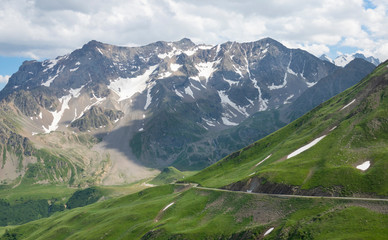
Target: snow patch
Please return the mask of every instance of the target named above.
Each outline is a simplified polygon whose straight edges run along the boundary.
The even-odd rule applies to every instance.
[[[75,67],[77,68],[70,69],[70,72],[73,72],[78,70],[79,68],[80,67]]]
[[[189,85],[188,87],[187,87],[184,89],[186,94],[189,95],[194,99],[195,99],[192,91]]]
[[[77,66],[79,66],[81,63],[79,61],[74,64]]]
[[[319,142],[325,137],[327,136],[325,135],[322,136],[317,138],[310,143],[296,150],[287,156],[287,159],[291,158],[307,150],[315,145]]]
[[[170,69],[174,72],[175,72],[183,65],[172,63],[170,65]]]
[[[263,99],[262,97],[262,93],[260,88],[257,84],[257,80],[253,79],[250,78],[252,82],[254,85],[254,86],[258,91],[259,95],[258,100],[260,105],[259,107],[259,111],[263,111],[267,110],[268,106],[267,103],[268,105],[268,99]],[[249,71],[249,75],[250,77],[250,73]],[[247,68],[248,70],[248,67]]]
[[[81,112],[79,116],[75,115],[74,120],[73,118],[72,122],[76,120],[81,117],[82,117],[83,114],[92,107],[92,106],[97,105],[106,100],[105,96],[104,98],[99,98],[94,95],[94,92],[93,94],[93,98],[92,96],[91,100],[95,99],[96,101],[93,103],[85,107],[83,111]]]
[[[80,88],[76,89],[70,89],[69,92],[73,97],[78,98],[80,95],[81,90],[83,89],[85,85],[81,86]]]
[[[162,211],[165,211],[166,210],[174,204],[176,202],[173,202],[167,205],[167,206],[162,209]]]
[[[339,110],[341,111],[348,107],[356,101],[356,99],[353,99],[353,100],[342,108]]]
[[[210,120],[208,120],[204,118],[202,118],[203,122],[204,120],[205,122],[208,126],[214,127],[216,125]]]
[[[318,83],[316,82],[306,82],[308,88],[310,88],[314,86],[314,85]]]
[[[337,126],[335,126],[328,131],[330,132],[337,128]]]
[[[225,105],[229,105],[230,106],[240,113],[247,117],[250,115],[245,111],[247,110],[239,106],[230,100],[228,96],[225,93],[225,91],[217,91],[221,100],[221,104],[225,106]]]
[[[144,110],[148,110],[147,109],[151,103],[152,102],[151,89],[152,88],[148,88],[147,91],[147,96],[146,103],[144,107]]]
[[[184,53],[188,56],[191,56],[195,54],[195,53],[198,49],[195,48],[193,49],[182,52]]]
[[[287,98],[284,102],[283,104],[289,104],[292,103],[288,101],[294,97],[294,94],[293,94],[288,97]]]
[[[355,167],[358,169],[363,171],[367,170],[370,166],[370,161],[367,161]]]
[[[61,119],[65,110],[70,108],[68,104],[71,99],[71,95],[67,95],[62,97],[58,100],[62,103],[61,107],[62,108],[58,111],[49,112],[52,114],[53,118],[53,120],[51,124],[46,129],[43,125],[43,131],[44,129],[45,133],[49,133],[56,130],[58,127],[59,122]]]
[[[235,123],[230,121],[225,117],[220,118],[222,119],[224,125],[233,126],[237,126],[238,124],[239,123]]]
[[[47,81],[41,84],[43,86],[50,87],[51,83],[58,77],[58,74],[54,75],[56,76],[50,77],[49,77]]]
[[[47,81],[41,84],[43,86],[50,87],[51,83],[58,77],[59,73],[61,73],[65,67],[66,66],[62,66],[62,67],[57,69],[56,75],[49,77]]]
[[[267,230],[264,234],[264,236],[265,236],[271,233],[274,229],[274,227],[271,227],[271,228]]]
[[[49,60],[44,62],[43,65],[47,67],[42,71],[44,72],[48,71],[48,70],[53,68],[58,62],[61,58],[56,58],[58,59]]]
[[[144,128],[141,128],[138,130],[139,132],[144,131]]]
[[[58,111],[49,112],[52,114],[53,118],[53,120],[51,124],[47,128],[43,126],[42,126],[46,134],[56,130],[58,127],[58,125],[66,109],[69,109],[69,102],[73,97],[75,98],[79,97],[80,93],[84,86],[84,85],[77,89],[70,89],[69,92],[70,94],[62,97],[58,100],[62,103],[61,107],[62,108]],[[41,113],[39,116],[42,118]]]
[[[184,98],[184,96],[176,89],[174,89],[176,95],[177,95],[182,98]]]
[[[291,70],[290,65],[292,61],[292,51],[290,54],[290,60],[288,64],[287,69],[284,76],[283,81],[284,82],[280,85],[274,85],[274,84],[273,82],[271,86],[268,86],[269,90],[274,90],[284,88],[287,84],[287,75],[288,73],[296,75],[296,73],[295,73]]]
[[[354,56],[349,54],[344,54],[346,55],[339,56],[333,61],[335,65],[342,67],[344,67],[350,62],[353,60],[354,60]]]
[[[200,89],[191,83],[190,82],[190,86],[199,91],[201,91],[201,89]]]
[[[104,55],[100,48],[96,47],[96,48],[101,55]]]
[[[256,167],[262,163],[266,160],[270,158],[272,155],[271,153],[270,155],[269,155],[265,158],[255,165],[255,167]]]
[[[174,54],[173,52],[167,52],[169,53],[158,54],[158,58],[163,59],[165,59],[167,57],[171,58]]]
[[[167,71],[168,72],[164,72],[159,75],[158,79],[161,79],[166,78],[172,75],[172,73]]]
[[[215,68],[219,62],[220,61],[215,61],[213,62],[209,62],[199,63],[195,65],[195,66],[199,72],[198,75],[198,77],[204,77],[206,80],[207,81],[212,74],[216,71],[216,68]]]
[[[121,101],[129,98],[133,96],[135,93],[144,91],[147,85],[147,81],[150,80],[150,75],[154,72],[158,65],[154,65],[156,66],[152,66],[141,75],[138,76],[133,78],[118,78],[110,83],[107,87],[112,90],[118,95],[119,95],[119,101]]]
[[[236,85],[240,82],[236,81],[229,80],[224,77],[223,76],[223,80],[229,84],[231,86]]]
[[[208,50],[213,48],[213,46],[211,45],[200,45],[199,44],[198,49],[204,50]]]

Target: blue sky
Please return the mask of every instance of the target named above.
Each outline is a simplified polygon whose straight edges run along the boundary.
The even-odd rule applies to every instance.
[[[29,60],[28,58],[24,57],[13,57],[7,56],[9,57],[4,56],[0,56],[0,75],[5,76],[10,76],[17,71],[20,66],[25,60]],[[5,85],[6,84],[4,81],[0,81],[0,89],[2,89]]]
[[[196,43],[216,44],[228,41],[248,42],[258,40],[265,37],[271,37],[291,48],[302,48],[317,56],[325,54],[334,59],[338,54],[360,52],[368,56],[373,55],[383,61],[388,58],[388,29],[385,25],[388,21],[388,0],[324,0],[320,1],[302,0],[276,0],[272,1],[258,0],[144,0],[82,0],[64,0],[60,1],[44,0],[18,0],[6,1],[2,0],[0,14],[0,88],[2,88],[7,80],[19,67],[24,60],[30,59],[45,60],[69,53],[93,39],[107,43],[124,46],[134,46],[143,45],[160,40],[167,41],[176,41],[186,36]]]

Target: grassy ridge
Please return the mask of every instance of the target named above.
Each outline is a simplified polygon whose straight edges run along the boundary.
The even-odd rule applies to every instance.
[[[171,166],[172,167],[168,167],[162,170],[163,171],[148,183],[158,185],[169,184],[175,182],[178,180],[179,180],[192,175],[196,173],[193,171],[184,171],[182,172],[177,169],[176,168]]]
[[[384,181],[388,176],[388,144],[388,114],[387,108],[388,104],[388,74],[387,62],[358,84],[339,95],[322,104],[299,119],[265,138],[229,156],[186,180],[210,187],[220,187],[240,181],[245,181],[254,176],[264,178],[272,182],[299,186],[303,189],[322,187],[328,191],[340,185],[340,194],[347,195],[358,193],[388,195],[388,182]],[[322,135],[328,135],[312,148],[294,157],[287,159],[288,154],[305,145]],[[368,160],[371,161],[371,166],[367,171],[363,172],[354,167]],[[345,109],[341,110],[346,104],[350,103],[354,99],[358,100]],[[254,166],[271,154],[273,155],[258,166]],[[330,131],[335,126],[334,130]]]

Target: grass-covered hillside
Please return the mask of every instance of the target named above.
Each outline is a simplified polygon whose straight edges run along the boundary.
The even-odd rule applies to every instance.
[[[358,238],[379,239],[388,234],[386,226],[387,215],[379,212],[388,211],[388,203],[382,202],[368,202],[314,198],[283,198],[237,192],[229,192],[195,189],[188,186],[170,185],[166,185],[152,188],[127,196],[107,200],[83,207],[55,214],[48,218],[39,220],[15,227],[3,228],[4,234],[0,239],[150,239],[301,239],[331,239],[338,236]]]
[[[185,177],[193,175],[193,174],[197,172],[191,171],[180,171],[174,167],[171,166],[163,169],[160,174],[159,174],[153,179],[149,182],[150,184],[159,185],[167,184],[176,182],[178,180],[184,179]]]
[[[331,195],[353,195],[357,194],[378,195],[388,195],[388,73],[388,62],[385,62],[358,84],[324,103],[290,124],[265,138],[229,156],[186,180],[210,187],[224,187],[237,190],[251,190],[259,192],[275,192],[296,194]],[[368,166],[365,170],[357,169]]]

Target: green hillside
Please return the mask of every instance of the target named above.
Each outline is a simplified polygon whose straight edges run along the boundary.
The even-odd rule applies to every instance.
[[[178,180],[185,178],[185,177],[193,175],[196,172],[190,171],[186,171],[182,172],[177,169],[176,168],[171,166],[171,167],[164,168],[159,175],[158,175],[148,183],[158,185],[160,185],[172,183],[177,181]]]
[[[229,156],[186,180],[210,187],[223,187],[236,190],[251,190],[259,192],[274,192],[278,193],[328,195],[352,195],[357,194],[380,195],[388,195],[388,136],[388,86],[388,65],[386,61],[358,84],[317,107],[292,123],[261,140]],[[324,137],[311,148],[293,157],[288,157],[291,153],[312,142],[317,141],[322,137]],[[355,168],[369,160],[370,166],[365,172]]]
[[[359,201],[325,199],[317,198],[283,198],[237,192],[227,192],[197,189],[186,186],[172,185],[166,185],[148,189],[134,194],[97,203],[87,206],[55,214],[49,218],[39,220],[19,226],[2,229],[5,233],[0,239],[172,239],[253,239],[262,238],[269,229],[274,228],[272,232],[267,234],[266,239],[293,239],[314,238],[327,239],[339,234],[356,238],[363,238],[369,235],[368,239],[378,239],[388,234],[386,226],[387,215],[379,213],[379,209],[388,209],[388,203],[382,202],[371,202],[364,204]],[[345,219],[355,219],[346,223]],[[339,228],[337,223],[341,223],[343,227]]]

